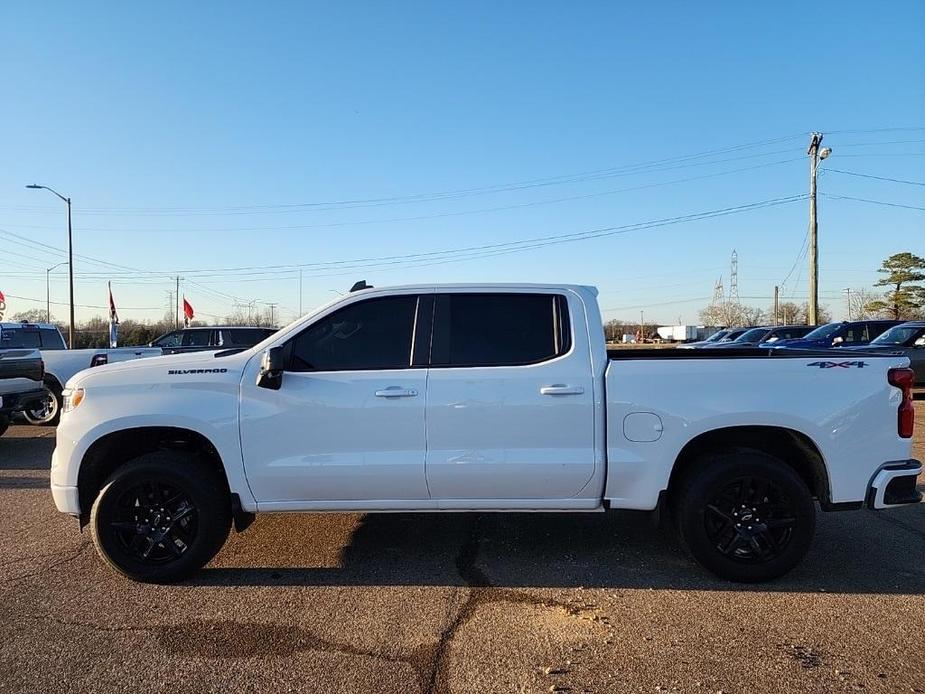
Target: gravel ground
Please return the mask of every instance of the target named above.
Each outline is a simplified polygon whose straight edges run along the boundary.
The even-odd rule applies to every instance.
[[[822,514],[812,551],[800,568],[775,583],[746,587],[717,581],[686,559],[671,536],[635,514],[387,515],[293,515],[260,517],[246,533],[233,536],[214,562],[193,581],[171,587],[134,585],[107,571],[74,521],[56,512],[46,485],[54,430],[13,426],[0,443],[0,692],[550,692],[925,692],[925,505],[892,511]],[[925,461],[925,402],[917,402],[916,456]]]

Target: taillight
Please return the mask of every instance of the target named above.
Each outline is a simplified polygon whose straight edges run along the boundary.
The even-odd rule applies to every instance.
[[[104,354],[96,354],[91,358],[90,367],[94,367],[107,364],[108,362],[108,355]]]
[[[914,419],[914,411],[912,389],[915,379],[914,371],[909,368],[895,368],[888,371],[888,383],[902,390],[902,400],[898,410],[897,430],[900,437],[909,438],[913,437]]]

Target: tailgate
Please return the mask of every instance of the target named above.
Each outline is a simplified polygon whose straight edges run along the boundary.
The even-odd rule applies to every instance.
[[[39,353],[35,350],[28,349],[22,350],[12,350],[0,351],[0,379],[21,378],[41,382],[44,375],[43,361]]]

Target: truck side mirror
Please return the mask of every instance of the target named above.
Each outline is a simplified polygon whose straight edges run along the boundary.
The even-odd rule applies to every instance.
[[[925,336],[919,338],[914,342],[914,346],[918,348],[922,348],[925,347]]]
[[[844,338],[840,336],[834,338],[832,342],[833,346],[836,345],[842,344],[844,342]]]
[[[262,358],[261,367],[257,377],[256,384],[258,387],[279,390],[281,386],[285,366],[284,361],[284,348],[280,346],[269,348],[264,352]]]

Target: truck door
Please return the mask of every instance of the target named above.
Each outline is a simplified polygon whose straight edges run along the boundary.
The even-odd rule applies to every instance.
[[[493,293],[449,292],[436,295],[431,356],[427,392],[427,483],[433,499],[473,500],[472,507],[479,507],[479,500],[520,499],[554,500],[577,496],[594,472],[594,395],[587,329],[573,330],[573,325],[584,326],[584,307],[574,295],[547,293]]]
[[[337,502],[428,499],[424,474],[426,365],[412,366],[412,344],[419,301],[432,306],[432,297],[406,294],[357,300],[318,319],[286,343],[287,363],[279,391],[260,388],[247,376],[242,384],[240,421],[245,473],[254,496],[266,508],[297,508],[297,502],[333,502],[329,507],[337,508]],[[431,310],[422,312],[430,321]]]

